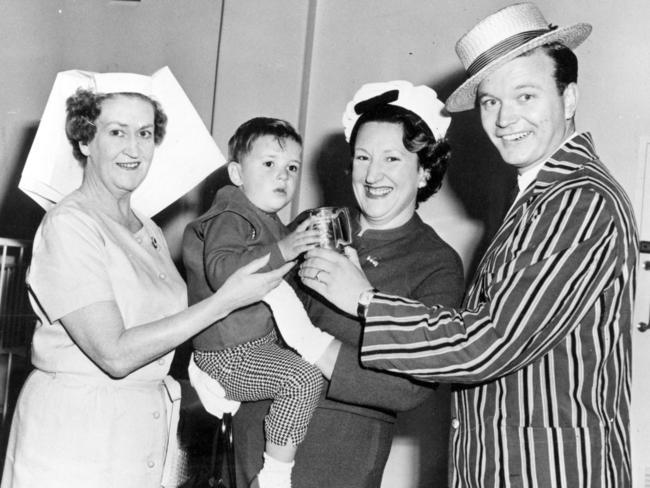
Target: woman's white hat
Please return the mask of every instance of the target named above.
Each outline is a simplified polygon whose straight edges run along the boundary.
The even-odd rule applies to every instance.
[[[19,187],[46,210],[81,185],[84,167],[73,156],[72,147],[65,134],[66,101],[79,87],[98,93],[110,93],[131,92],[144,94],[159,102],[168,118],[165,137],[160,145],[156,147],[151,167],[146,178],[134,192],[131,201],[133,207],[147,216],[151,216],[159,212],[189,191],[223,163],[225,159],[182,88],[167,66],[148,76],[130,73],[98,73],[75,70],[61,72],[57,75],[21,176]]]
[[[436,140],[443,139],[449,126],[451,119],[445,110],[444,103],[438,99],[436,92],[425,85],[415,86],[409,81],[397,81],[381,82],[365,84],[356,92],[353,98],[347,105],[342,118],[346,141],[349,142],[352,131],[360,116],[371,107],[383,104],[388,104],[401,107],[412,112],[421,118],[430,129]]]
[[[580,23],[565,27],[552,26],[546,21],[538,7],[532,3],[521,3],[506,7],[485,18],[464,35],[457,43],[455,49],[469,77],[463,84],[450,95],[446,102],[446,107],[449,112],[456,112],[474,109],[477,87],[487,76],[509,61],[540,46],[554,42],[558,42],[573,50],[588,37],[592,29],[590,24]]]

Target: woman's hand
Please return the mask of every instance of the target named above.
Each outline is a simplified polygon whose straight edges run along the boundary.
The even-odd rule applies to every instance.
[[[282,280],[284,275],[296,264],[293,261],[289,262],[277,269],[266,273],[255,273],[268,263],[270,255],[267,255],[250,262],[233,273],[215,293],[213,297],[219,300],[226,309],[230,312],[240,308],[262,300],[265,295],[279,284]]]
[[[345,247],[345,255],[329,249],[317,248],[311,250],[306,254],[306,258],[300,268],[299,274],[303,283],[314,290],[342,310],[352,315],[356,314],[359,296],[364,291],[373,288],[361,268],[356,251],[350,247]]]
[[[313,248],[318,244],[320,234],[318,230],[309,228],[313,223],[311,218],[309,218],[299,224],[293,232],[278,242],[278,245],[283,257],[287,261],[293,260],[306,251]]]

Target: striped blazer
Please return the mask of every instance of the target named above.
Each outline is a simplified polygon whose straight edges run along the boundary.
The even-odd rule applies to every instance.
[[[378,292],[367,309],[361,352],[362,363],[369,367],[404,373],[421,380],[456,382],[452,408],[450,483],[452,487],[590,487],[629,487],[631,482],[629,433],[631,326],[638,238],[631,206],[625,194],[596,156],[590,133],[576,134],[546,161],[535,182],[517,198],[483,258],[461,309],[425,306],[417,302]]]

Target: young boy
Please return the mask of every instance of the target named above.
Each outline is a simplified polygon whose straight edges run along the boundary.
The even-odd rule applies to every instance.
[[[290,202],[295,191],[301,163],[302,139],[288,122],[276,119],[257,117],[242,124],[228,142],[229,156],[228,173],[234,186],[227,186],[218,191],[212,206],[207,212],[187,226],[183,239],[183,258],[187,274],[189,303],[198,302],[218,289],[233,272],[254,259],[270,254],[269,264],[259,271],[274,269],[295,258],[318,242],[318,231],[308,230],[309,221],[303,222],[291,234],[275,214]],[[278,345],[272,313],[264,303],[257,303],[234,312],[197,335],[193,340],[195,363],[222,385],[228,399],[243,401],[274,399],[265,420],[266,445],[263,466],[252,486],[269,487],[290,487],[293,462],[298,444],[304,439],[308,423],[317,405],[323,385],[323,379],[319,370],[294,353]]]

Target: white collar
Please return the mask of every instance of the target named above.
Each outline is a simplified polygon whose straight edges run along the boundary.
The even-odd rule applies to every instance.
[[[533,166],[526,169],[523,173],[519,173],[517,177],[518,190],[517,198],[535,181],[539,172],[544,164],[548,160],[546,159]],[[561,147],[565,145],[567,141],[574,137],[578,132],[574,131],[566,138],[560,146]]]

